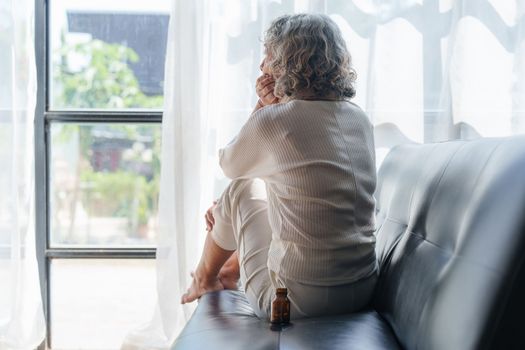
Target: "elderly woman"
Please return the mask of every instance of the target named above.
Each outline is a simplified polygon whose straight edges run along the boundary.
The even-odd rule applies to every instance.
[[[259,99],[253,113],[234,140],[220,151],[220,163],[225,175],[233,180],[206,216],[209,231],[201,260],[193,275],[193,283],[182,298],[183,303],[191,302],[207,292],[235,287],[239,276],[248,300],[259,317],[268,319],[275,288],[288,287],[292,319],[352,312],[364,307],[369,301],[377,279],[377,266],[375,252],[374,192],[376,183],[374,144],[372,126],[363,111],[349,100],[355,93],[353,86],[355,74],[351,67],[351,59],[339,29],[328,16],[314,14],[283,15],[271,24],[264,37],[265,57],[261,65],[262,76],[257,79],[256,88]]]

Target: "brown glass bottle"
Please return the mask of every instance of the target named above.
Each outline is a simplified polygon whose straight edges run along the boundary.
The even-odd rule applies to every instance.
[[[287,288],[276,288],[276,295],[272,303],[271,312],[271,316],[270,320],[272,324],[286,324],[290,322],[290,302],[287,296]]]

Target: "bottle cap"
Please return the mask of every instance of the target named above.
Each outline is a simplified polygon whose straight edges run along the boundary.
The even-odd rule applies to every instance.
[[[286,296],[287,292],[287,288],[277,288],[276,290],[276,294],[285,294]]]

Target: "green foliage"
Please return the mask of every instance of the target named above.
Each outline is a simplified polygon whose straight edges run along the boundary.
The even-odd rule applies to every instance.
[[[62,39],[62,46],[57,53],[59,59],[54,63],[53,81],[54,85],[53,104],[55,108],[94,109],[158,108],[163,105],[163,96],[146,96],[141,90],[137,79],[128,63],[138,62],[139,58],[135,51],[122,45],[106,43],[96,39],[85,43],[69,45]],[[53,143],[65,145],[78,136],[78,164],[76,172],[80,180],[76,191],[81,190],[79,199],[90,216],[112,217],[127,217],[130,228],[137,229],[136,225],[145,224],[157,209],[160,167],[160,128],[153,128],[149,125],[133,124],[107,124],[108,130],[116,134],[120,134],[123,139],[136,140],[144,136],[151,136],[153,140],[151,165],[153,172],[153,178],[148,178],[121,164],[116,172],[99,172],[94,170],[90,162],[93,151],[93,124],[66,124],[61,125],[60,131],[54,136]],[[139,152],[136,156],[135,163],[148,162],[141,160]]]
[[[128,63],[135,63],[139,61],[139,57],[135,51],[127,47],[117,44],[111,44],[98,40],[94,40],[84,43],[69,45],[62,40],[62,45],[58,52],[59,60],[55,62],[53,75],[55,88],[53,96],[54,106],[60,108],[89,108],[94,109],[109,108],[113,109],[130,108],[157,108],[163,105],[163,96],[146,96],[141,90],[137,79]],[[87,64],[80,64],[86,60]]]
[[[83,194],[82,200],[90,215],[101,216],[126,217],[130,223],[134,220],[135,214],[139,224],[145,224],[151,215],[152,203],[153,197],[157,192],[155,181],[148,182],[146,178],[131,172],[119,171],[111,173],[88,171],[84,171],[81,175],[81,181],[87,187]]]

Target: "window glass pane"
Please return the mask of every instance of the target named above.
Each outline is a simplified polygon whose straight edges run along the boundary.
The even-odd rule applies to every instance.
[[[155,285],[155,260],[151,259],[56,259],[51,262],[51,288],[50,293],[51,301],[51,331],[52,349],[120,349],[123,339],[130,331],[139,327],[150,320],[156,300]]]
[[[61,246],[153,246],[155,237],[158,207],[158,195],[160,171],[160,124],[91,124],[51,123],[50,193],[50,245],[54,247]]]
[[[50,91],[49,100],[51,109],[127,109],[162,108],[163,98],[164,62],[165,58],[170,1],[166,0],[50,0],[50,7]]]

